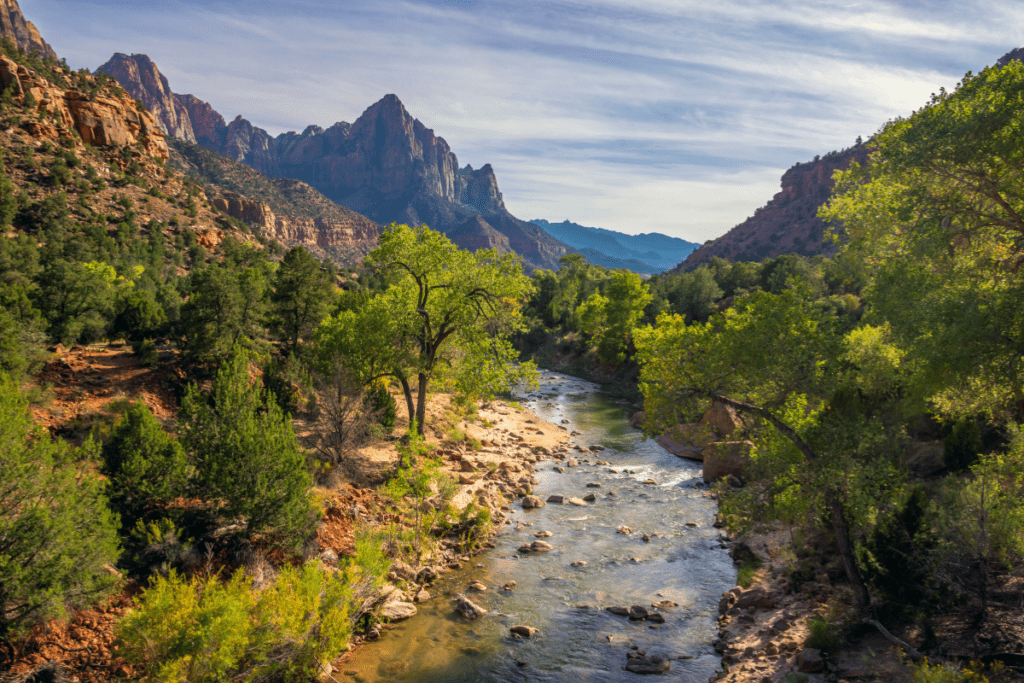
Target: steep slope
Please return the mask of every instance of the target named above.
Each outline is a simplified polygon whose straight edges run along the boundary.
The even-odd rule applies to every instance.
[[[533,224],[514,218],[504,205],[493,170],[489,164],[477,169],[462,167],[444,139],[409,114],[396,95],[388,95],[368,108],[354,123],[339,122],[326,129],[317,126],[273,136],[239,116],[228,122],[207,103],[193,96],[172,94],[156,67],[146,56],[117,54],[100,69],[116,78],[129,93],[146,103],[173,136],[188,140],[273,178],[292,178],[306,183],[330,199],[381,224],[400,222],[416,225],[425,224],[448,234],[459,245],[468,248],[489,247],[522,255],[526,268],[558,268],[560,257],[573,250]]]
[[[539,226],[555,238],[578,250],[593,263],[611,268],[624,268],[640,273],[656,273],[672,268],[685,258],[699,246],[695,243],[657,233],[630,235],[606,229],[583,226],[566,220],[561,223],[551,223],[542,219],[535,219],[530,221]]]
[[[760,261],[783,254],[794,253],[808,256],[835,253],[835,244],[824,240],[825,223],[817,217],[818,208],[827,200],[834,185],[832,176],[835,171],[847,168],[852,161],[865,163],[869,150],[863,143],[839,152],[834,152],[811,162],[796,164],[784,173],[781,180],[782,190],[752,216],[722,236],[702,246],[687,257],[676,270],[690,270],[716,256],[731,261]]]
[[[111,76],[121,84],[130,83],[135,84],[131,92],[136,98],[141,100],[147,109],[156,119],[163,132],[172,137],[194,142],[195,138],[187,110],[180,104],[171,91],[168,82],[148,56],[141,54],[126,55],[122,53],[116,53],[113,57],[97,69],[97,73],[105,73]]]
[[[9,38],[15,46],[44,58],[57,61],[58,57],[52,48],[41,36],[35,25],[25,19],[16,0],[0,0],[0,37]]]
[[[380,228],[372,221],[331,201],[309,185],[292,179],[271,179],[246,166],[210,151],[198,145],[181,140],[172,140],[170,164],[206,187],[206,193],[214,206],[230,216],[245,223],[265,237],[278,240],[286,246],[302,245],[318,257],[328,258],[343,266],[356,266],[364,255],[377,246]]]

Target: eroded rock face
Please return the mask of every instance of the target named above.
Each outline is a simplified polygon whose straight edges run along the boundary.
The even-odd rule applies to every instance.
[[[379,229],[375,223],[357,214],[351,214],[350,219],[345,221],[277,216],[268,204],[233,193],[226,193],[210,198],[214,207],[230,216],[246,223],[269,239],[276,239],[288,247],[302,245],[314,254],[367,253],[377,245],[379,238]]]
[[[144,54],[131,54],[115,53],[112,58],[98,68],[96,72],[103,72],[113,77],[133,98],[141,100],[148,110],[154,117],[158,126],[167,135],[192,142],[196,142],[188,111],[171,91],[167,80],[148,56]]]
[[[28,51],[34,52],[45,58],[56,60],[59,58],[54,51],[41,36],[35,25],[25,19],[16,0],[0,0],[0,36],[10,38],[16,46]]]
[[[81,92],[63,89],[44,79],[25,67],[4,56],[0,56],[0,80],[3,88],[12,88],[16,101],[23,102],[28,95],[37,103],[36,108],[46,116],[31,132],[42,137],[57,138],[62,135],[70,135],[72,129],[77,131],[85,143],[98,147],[113,146],[140,146],[144,154],[164,160],[168,159],[168,149],[163,133],[152,116],[147,112],[138,110],[133,99],[129,97],[96,97],[91,99]]]
[[[836,248],[834,244],[823,240],[825,222],[817,216],[817,210],[827,200],[834,185],[832,174],[837,170],[846,169],[852,161],[864,164],[868,154],[867,145],[858,145],[845,150],[805,163],[798,163],[783,174],[781,181],[782,189],[763,207],[757,210],[754,215],[711,243],[700,247],[672,272],[691,270],[715,256],[731,261],[760,261],[783,254],[794,253],[806,255],[833,254]]]
[[[223,148],[226,139],[227,125],[223,117],[208,103],[190,94],[172,94],[176,101],[181,108],[188,116],[194,137],[194,141],[208,149],[215,151]]]

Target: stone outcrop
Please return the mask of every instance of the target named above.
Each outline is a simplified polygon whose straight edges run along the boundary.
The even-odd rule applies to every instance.
[[[276,239],[286,246],[304,246],[315,255],[337,256],[355,253],[362,255],[373,249],[379,240],[379,227],[372,221],[353,213],[349,221],[328,220],[320,217],[308,218],[299,218],[277,215],[268,204],[248,198],[236,193],[225,192],[210,198],[212,205],[222,212],[247,224],[269,239]]]
[[[741,480],[746,476],[750,461],[750,454],[753,444],[749,441],[724,441],[710,444],[703,450],[703,478],[706,483],[711,483],[730,476],[734,476]]]
[[[852,161],[864,164],[869,151],[866,145],[859,144],[848,149],[827,155],[808,163],[798,163],[783,174],[781,182],[782,188],[764,207],[758,209],[754,215],[719,238],[700,247],[671,272],[689,271],[717,256],[730,261],[753,261],[758,262],[784,254],[794,253],[809,256],[819,254],[832,255],[836,249],[834,243],[824,241],[825,222],[817,216],[817,211],[827,200],[834,185],[832,175],[837,170],[846,169]]]
[[[133,99],[126,96],[96,96],[91,98],[84,93],[59,87],[27,68],[4,56],[0,56],[0,82],[3,88],[11,88],[16,101],[23,104],[28,97],[43,116],[40,121],[32,123],[32,134],[56,139],[63,135],[70,135],[72,130],[77,131],[85,143],[99,147],[141,146],[144,153],[152,157],[167,160],[168,148],[162,131],[148,112],[138,110]]]
[[[57,60],[57,55],[50,45],[43,39],[34,24],[26,20],[16,0],[0,0],[0,36],[8,38],[17,46],[27,51],[34,52],[42,57]]]
[[[188,116],[194,137],[194,141],[208,149],[216,151],[224,147],[227,134],[227,125],[223,117],[208,103],[190,94],[172,94],[175,100]]]
[[[158,125],[165,134],[195,143],[195,138],[189,113],[171,91],[166,78],[147,55],[115,53],[112,58],[95,70],[110,75],[135,98],[141,100],[147,109],[154,117]]]

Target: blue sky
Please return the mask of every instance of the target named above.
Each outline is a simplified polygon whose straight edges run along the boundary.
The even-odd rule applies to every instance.
[[[23,0],[21,9],[72,67],[94,69],[116,52],[149,54],[175,90],[208,100],[228,120],[239,114],[273,133],[354,120],[383,94],[395,93],[414,116],[447,140],[462,165],[492,163],[507,206],[517,217],[565,220],[632,233],[656,231],[700,242],[722,234],[773,197],[784,169],[873,134],[887,119],[910,113],[942,86],[951,90],[967,70],[977,71],[1024,42],[1024,14],[1020,0],[812,0],[761,2],[754,0],[536,1],[438,0],[362,3],[311,0],[242,2]]]

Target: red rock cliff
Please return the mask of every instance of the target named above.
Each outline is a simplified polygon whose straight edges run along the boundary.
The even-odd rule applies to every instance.
[[[795,253],[804,255],[831,254],[835,252],[835,244],[824,241],[825,222],[817,217],[818,208],[826,202],[834,185],[832,175],[837,170],[846,169],[853,160],[863,164],[866,160],[868,152],[866,145],[859,145],[808,163],[799,163],[782,174],[782,190],[753,216],[733,228],[726,234],[694,251],[677,269],[689,271],[716,256],[732,261],[762,261],[782,254]]]
[[[57,55],[50,45],[43,39],[35,26],[25,19],[16,0],[0,0],[0,36],[10,38],[15,45],[27,51],[34,52],[45,58],[57,60]]]

